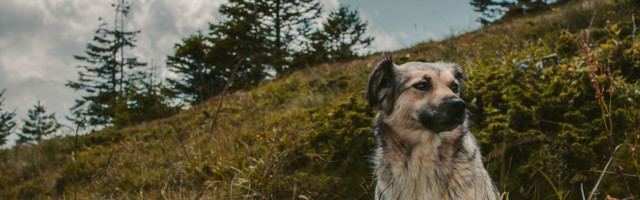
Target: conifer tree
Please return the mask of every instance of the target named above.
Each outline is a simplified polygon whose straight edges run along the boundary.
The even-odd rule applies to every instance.
[[[298,43],[300,50],[294,52],[291,67],[296,68],[309,67],[309,66],[325,62],[327,62],[327,50],[325,46],[327,39],[321,30],[315,29],[314,31],[313,23],[305,23],[304,27],[299,29],[301,36],[305,38]]]
[[[223,68],[218,66],[214,65],[215,59],[213,54],[214,50],[212,45],[211,39],[198,33],[182,40],[182,43],[175,45],[175,54],[167,57],[167,65],[170,71],[182,75],[178,78],[168,78],[167,81],[174,92],[188,102],[195,104],[202,102],[221,92],[225,83]]]
[[[157,82],[158,78],[158,73],[155,66],[151,64],[151,67],[146,69],[147,70],[137,72],[135,77],[130,79],[127,90],[124,97],[127,101],[126,107],[122,108],[116,115],[114,119],[114,125],[120,127],[139,123],[172,115],[176,113],[180,110],[181,106],[180,104],[173,106],[170,99],[170,94],[166,94],[167,89],[162,82]]]
[[[267,0],[263,1],[258,1],[260,10],[264,16],[261,21],[262,25],[267,31],[268,35],[267,39],[271,40],[270,52],[273,58],[271,63],[277,73],[281,73],[292,67],[289,62],[291,55],[295,53],[294,45],[297,45],[304,40],[304,32],[309,28],[308,24],[313,23],[313,21],[319,17],[322,11],[322,7],[319,1],[315,0]]]
[[[28,110],[28,120],[24,120],[24,124],[22,128],[22,133],[19,134],[19,143],[28,143],[34,141],[40,143],[41,139],[45,136],[50,134],[56,132],[61,126],[57,121],[55,117],[55,113],[47,115],[45,108],[38,99],[36,106],[35,104],[33,109]]]
[[[545,5],[549,4],[550,1],[544,0],[518,0],[514,1],[500,0],[471,0],[470,5],[474,7],[474,10],[482,15],[478,17],[477,21],[485,25],[489,24],[497,20],[510,13],[514,14],[517,12],[526,12],[526,10],[534,10],[540,8]],[[553,2],[557,3],[569,1],[567,0],[558,0]]]
[[[0,93],[0,146],[4,145],[6,142],[6,137],[10,135],[11,134],[11,130],[15,127],[15,123],[12,119],[16,116],[15,110],[11,112],[5,111],[3,111],[3,104],[5,99],[3,96],[6,89],[3,89]]]
[[[136,57],[126,57],[124,52],[126,48],[134,48],[135,36],[141,31],[124,31],[124,20],[129,12],[128,2],[120,0],[116,3],[111,5],[115,10],[116,14],[114,27],[109,28],[107,23],[101,18],[98,20],[102,22],[96,31],[92,43],[87,44],[84,56],[74,56],[75,59],[86,63],[77,67],[83,70],[78,72],[79,77],[77,81],[70,81],[65,85],[77,91],[84,91],[86,95],[76,100],[76,104],[71,109],[72,113],[71,120],[78,124],[84,120],[90,125],[113,125],[113,120],[119,109],[126,108],[127,101],[123,98],[133,73],[128,73],[139,67],[146,66],[146,63],[138,62]]]
[[[183,39],[182,43],[176,45],[176,52],[168,57],[167,64],[170,70],[181,75],[180,79],[167,79],[174,92],[193,104],[201,102],[222,92],[225,84],[230,79],[233,69],[238,66],[236,81],[230,85],[230,90],[248,88],[255,86],[266,77],[295,68],[292,66],[302,62],[291,62],[297,60],[292,56],[305,55],[294,48],[304,43],[314,19],[319,17],[321,10],[321,4],[316,0],[304,0],[300,1],[284,0],[231,0],[226,4],[221,6],[219,12],[226,16],[226,19],[216,24],[210,24],[210,30],[208,38],[199,34]]]
[[[222,5],[219,10],[220,13],[226,16],[229,20],[210,25],[211,42],[213,43],[212,52],[214,67],[219,68],[215,71],[224,71],[231,72],[237,64],[239,67],[236,80],[231,86],[230,89],[237,89],[255,86],[267,76],[266,70],[268,69],[273,57],[268,52],[272,42],[267,38],[269,30],[262,26],[261,21],[265,14],[260,11],[258,1],[248,0],[230,0],[228,4]],[[224,75],[226,81],[230,77],[230,73]]]
[[[273,43],[267,39],[269,30],[263,26],[261,21],[265,16],[262,10],[264,6],[262,1],[248,0],[232,0],[218,8],[219,12],[228,18],[216,24],[210,24],[209,36],[204,36],[199,33],[184,39],[181,44],[176,44],[176,50],[173,55],[167,56],[167,64],[170,70],[182,76],[178,79],[166,79],[174,92],[192,104],[199,103],[220,93],[231,76],[233,69],[238,66],[235,82],[229,86],[231,90],[255,86],[268,75],[265,71],[271,67],[272,55],[269,51]]]
[[[325,23],[323,23],[323,30],[315,32],[312,36],[312,40],[319,41],[314,47],[314,53],[321,55],[323,60],[339,61],[354,58],[358,56],[357,51],[366,48],[370,45],[374,38],[372,37],[365,36],[367,25],[367,23],[362,21],[357,10],[352,10],[347,6],[342,5],[338,10],[330,13],[329,17]]]

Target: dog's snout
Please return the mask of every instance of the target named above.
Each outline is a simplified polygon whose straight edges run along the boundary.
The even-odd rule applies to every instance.
[[[447,104],[449,104],[449,107],[450,111],[455,113],[462,112],[466,109],[466,102],[463,100],[459,98],[455,98],[447,101]]]

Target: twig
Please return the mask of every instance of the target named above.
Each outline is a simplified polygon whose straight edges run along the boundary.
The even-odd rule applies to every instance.
[[[589,41],[591,29],[593,24],[593,22],[596,16],[597,13],[594,9],[594,12],[590,21],[589,26],[587,30],[586,42],[587,41]]]
[[[104,171],[106,175],[108,167],[110,164],[110,162],[112,158],[113,153],[114,153],[117,148],[113,148],[115,147],[115,144],[112,148],[112,150],[109,155],[108,160],[105,166]]]
[[[635,35],[636,29],[635,18],[634,14],[635,16],[635,13],[632,13],[632,17],[631,15],[633,27],[632,36],[632,41],[635,45]]]
[[[580,184],[580,188],[582,200],[587,200],[585,198],[584,191],[584,187],[582,183]]]
[[[608,171],[596,170],[589,170],[589,172],[596,172],[600,173],[613,174],[618,174],[615,172]],[[623,174],[624,176],[633,177],[638,177],[637,175],[631,174]]]
[[[210,129],[209,140],[211,140],[214,131],[214,127],[216,123],[218,116],[220,110],[225,96],[227,91],[230,86],[230,84],[235,78],[239,67],[242,62],[246,58],[242,57],[236,64],[233,71],[231,76],[227,82],[223,90],[220,98],[219,103],[217,107],[216,112],[212,121],[210,125]]]
[[[73,182],[76,183],[77,173],[77,162],[75,158],[76,154],[77,156],[78,142],[78,133],[80,129],[80,128],[84,126],[84,119],[77,124],[76,132],[75,130],[74,146],[73,157],[74,167],[74,171]],[[74,194],[73,199],[78,199],[76,198],[77,194],[77,187],[75,183],[74,185]]]
[[[604,175],[606,170],[610,164],[613,159],[613,157],[611,157],[607,163],[602,171],[603,171],[600,176],[594,187],[589,194],[589,198],[588,196],[587,200],[591,200],[593,195],[594,195],[596,190],[598,187],[600,182]],[[619,145],[615,148],[614,153],[615,155],[615,153],[622,144],[620,145]]]

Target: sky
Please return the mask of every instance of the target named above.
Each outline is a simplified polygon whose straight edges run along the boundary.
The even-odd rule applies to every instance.
[[[98,19],[102,17],[112,25],[114,13],[111,5],[116,0],[3,0],[0,9],[0,90],[5,89],[3,111],[17,111],[15,131],[19,131],[27,116],[27,110],[32,109],[38,100],[47,108],[47,113],[55,112],[59,122],[65,125],[72,125],[65,118],[76,100],[82,95],[65,86],[69,80],[77,80],[77,66],[83,63],[73,59],[73,55],[84,55],[85,47],[91,40],[100,23]],[[324,7],[325,17],[342,4],[358,10],[362,19],[368,23],[367,33],[375,38],[369,50],[370,52],[391,51],[410,47],[421,42],[444,39],[449,36],[477,29],[482,26],[474,20],[479,16],[473,12],[468,0],[320,0]],[[167,55],[172,55],[176,43],[199,30],[206,32],[210,23],[218,23],[223,17],[216,11],[227,0],[129,0],[131,7],[130,14],[125,22],[128,30],[142,30],[137,37],[137,47],[130,52],[140,60],[164,68]],[[66,127],[57,134],[68,134],[72,132],[72,128]],[[164,69],[161,76],[176,76]],[[11,135],[10,140],[17,138]]]

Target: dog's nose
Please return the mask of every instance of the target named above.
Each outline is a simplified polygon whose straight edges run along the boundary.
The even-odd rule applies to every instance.
[[[447,104],[449,104],[449,108],[451,112],[458,113],[462,112],[465,110],[466,106],[466,102],[463,100],[459,98],[455,98],[447,101]]]

